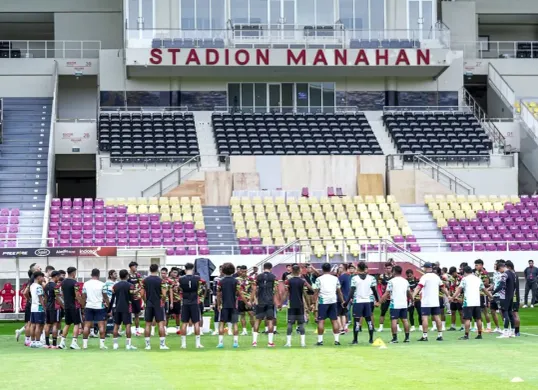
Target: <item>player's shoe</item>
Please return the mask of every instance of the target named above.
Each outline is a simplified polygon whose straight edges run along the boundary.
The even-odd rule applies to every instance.
[[[108,347],[106,345],[102,345],[101,347],[100,345],[100,349],[103,350],[108,350]]]
[[[119,349],[119,345],[117,344],[113,344],[113,350],[118,350]]]
[[[495,333],[501,333],[502,332],[500,328],[498,327],[497,327],[492,331]]]
[[[274,348],[275,346],[275,344],[273,343],[268,343],[267,347],[270,348]]]
[[[16,341],[18,342],[20,338],[22,331],[21,333],[20,329],[17,329],[15,332]]]
[[[305,343],[301,343],[301,345],[299,345],[303,348],[306,348],[306,344]]]
[[[232,347],[234,348],[238,348],[239,346],[240,345],[236,342],[234,342]]]
[[[523,308],[528,308],[528,306],[526,304],[521,307]]]
[[[391,339],[390,344],[396,344],[400,342],[397,340],[392,340]]]
[[[137,350],[137,347],[130,345],[131,346],[126,346],[126,350]]]
[[[170,348],[168,346],[164,345],[160,345],[159,349],[160,348],[162,350],[169,350]]]
[[[410,340],[407,338],[406,340],[405,338],[403,342],[406,343],[410,343]]]
[[[444,325],[442,328],[443,333],[445,330],[446,332],[446,328]]]
[[[59,346],[58,344],[58,349],[66,349],[66,345],[64,344],[60,344]]]
[[[137,329],[134,334],[137,338],[138,337],[142,336],[142,333]]]
[[[186,349],[187,348],[186,345],[181,345],[180,349]]]
[[[448,330],[449,331],[456,331],[457,330],[454,326],[450,326]]]
[[[79,345],[76,343],[71,343],[70,348],[71,349],[75,350],[79,350],[81,349]]]
[[[210,334],[213,336],[215,336],[219,334],[219,332],[218,331],[214,331]]]
[[[220,349],[224,348],[224,347],[223,343],[219,343],[216,348]]]
[[[320,341],[316,343],[316,346],[323,346],[323,341]]]
[[[477,332],[477,328],[476,327],[472,327],[470,331],[473,332]]]
[[[457,339],[462,340],[469,340],[469,337],[466,335],[460,337]]]
[[[151,350],[151,345],[146,345],[145,350]]]
[[[248,331],[245,329],[244,328],[241,334],[241,336],[247,336],[248,335]]]
[[[440,336],[436,338],[436,341],[443,341],[443,337],[441,336]]]
[[[94,333],[96,332],[90,332],[89,337],[91,338],[95,338],[99,337]]]
[[[290,343],[286,343],[284,346],[284,347],[291,348],[292,346]]]
[[[475,339],[482,339],[482,335],[480,334],[476,336]]]
[[[492,329],[491,328],[487,328],[483,331],[486,333],[491,333],[492,331]]]
[[[497,339],[503,339],[510,338],[510,335],[508,334],[502,333],[501,335],[497,336]]]
[[[335,341],[334,344],[335,346],[339,346],[342,344],[338,341]]]
[[[257,342],[252,342],[252,346],[251,344],[252,347],[257,347]]]
[[[416,331],[416,330],[415,326],[411,326],[410,331],[412,332]]]
[[[428,338],[426,337],[421,337],[421,338],[417,340],[420,342],[428,342]]]
[[[358,345],[358,341],[354,340],[355,341],[352,341],[351,345]]]
[[[197,349],[203,349],[204,347],[204,346],[200,344],[195,347]]]

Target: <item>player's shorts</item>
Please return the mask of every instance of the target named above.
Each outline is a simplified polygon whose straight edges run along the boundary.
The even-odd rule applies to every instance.
[[[249,311],[252,311],[252,308],[248,308],[244,301],[239,301],[238,304],[238,312],[241,313],[245,313]]]
[[[65,311],[62,307],[60,310],[60,322],[65,316]]]
[[[304,308],[289,308],[287,314],[288,323],[292,324],[296,322],[299,324],[301,324],[305,323],[305,313]]]
[[[499,306],[501,310],[505,311],[509,311],[513,310],[513,306],[514,302],[512,300],[508,300],[504,299],[506,300],[500,300]]]
[[[391,320],[403,319],[407,319],[408,309],[406,308],[402,308],[404,309],[390,309],[390,314]]]
[[[381,316],[385,316],[388,310],[389,310],[390,302],[391,301],[387,301],[383,303],[382,303],[380,307],[381,307]]]
[[[157,322],[161,322],[165,321],[166,315],[165,317],[165,312],[164,307],[156,307],[150,306],[152,307],[147,307],[145,308],[144,319],[146,322],[151,322],[154,320]]]
[[[140,299],[136,300],[133,300],[132,303],[131,308],[132,306],[132,313],[135,314],[139,314],[142,310],[142,300]]]
[[[371,317],[372,313],[372,309],[373,303],[354,303],[353,306],[353,317],[356,318],[362,318]]]
[[[31,316],[31,304],[26,304],[25,309],[25,320],[24,318],[25,323],[30,322]]]
[[[258,304],[255,309],[255,312],[256,318],[261,320],[263,319],[272,320],[275,318],[276,310],[275,305],[271,304],[272,305],[262,305]]]
[[[462,303],[460,302],[450,302],[450,310],[453,311],[462,311]]]
[[[333,303],[331,304],[319,304],[318,311],[318,316],[317,320],[320,321],[324,321],[325,319],[329,319],[333,321],[336,320],[338,316],[337,303]]]
[[[84,312],[85,322],[98,322],[105,321],[106,317],[106,309],[98,309],[86,308]]]
[[[182,306],[181,313],[181,322],[186,323],[190,321],[194,324],[195,323],[200,322],[201,318],[200,308],[199,304],[195,303],[196,304],[187,304]]]
[[[494,299],[490,303],[490,309],[494,311],[495,311],[499,310],[499,306],[498,301]]]
[[[518,312],[519,310],[520,303],[518,302],[513,302],[512,309],[513,312]]]
[[[233,308],[222,308],[219,312],[219,322],[230,323],[234,324],[238,322],[238,313],[237,309]]]
[[[421,307],[421,315],[424,316],[436,316],[441,314],[441,309],[437,306],[435,307]]]
[[[475,306],[471,306],[473,307],[463,307],[463,319],[465,320],[469,320],[474,319],[475,321],[480,320],[481,320],[481,307]]]
[[[171,309],[171,314],[176,316],[181,314],[181,303],[179,300],[178,302],[174,302]]]
[[[117,310],[114,314],[114,324],[117,325],[131,325],[132,323],[132,316],[130,312],[117,312]]]
[[[485,309],[488,305],[488,298],[485,296],[480,296],[480,308]]]
[[[73,309],[65,309],[65,324],[68,325],[80,325],[82,322],[82,318],[81,309],[75,308],[71,308]]]
[[[30,318],[30,322],[33,324],[44,324],[45,322],[45,313],[43,312],[31,312]]]
[[[342,306],[342,303],[340,302],[338,302],[337,305],[338,316],[347,316],[348,310],[346,305],[346,307]]]
[[[50,309],[46,311],[46,324],[52,324],[60,322],[60,310],[58,309]]]

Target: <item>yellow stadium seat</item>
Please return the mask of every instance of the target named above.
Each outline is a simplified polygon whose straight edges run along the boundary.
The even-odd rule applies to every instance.
[[[466,217],[467,219],[471,219],[476,217],[476,212],[471,210],[468,210],[464,213],[466,213]]]
[[[248,230],[249,231],[258,229],[258,225],[257,225],[256,221],[246,221],[245,226],[246,230]]]
[[[125,206],[126,205],[131,205],[129,204],[137,205],[137,202],[136,197],[128,197],[126,200]]]
[[[173,213],[172,216],[172,221],[176,222],[177,221],[182,221],[182,217],[181,213]],[[238,220],[239,222],[239,219]]]
[[[333,257],[334,255],[338,254],[338,251],[334,245],[327,245],[326,248],[326,252],[329,257]]]
[[[377,211],[370,213],[370,215],[372,220],[374,220],[383,219],[381,214]]]
[[[183,213],[182,215],[183,221],[194,221],[193,215],[189,213]]]
[[[168,205],[163,205],[159,207],[158,208],[159,212],[162,213],[170,213],[171,211],[170,206]]]
[[[436,219],[443,218],[443,212],[439,210],[434,210],[432,213],[433,218]]]
[[[157,205],[151,204],[153,205],[150,205],[148,210],[150,214],[155,214],[159,213],[159,207]],[[144,213],[147,211],[141,211],[145,206],[141,205],[143,206],[139,206],[139,209],[140,213]]]
[[[364,220],[363,223],[363,227],[367,229],[368,228],[373,228],[374,226],[374,224],[372,220],[368,219],[369,220]]]
[[[376,195],[378,196],[375,196],[375,201],[377,204],[381,204],[386,203],[385,200],[386,200],[384,196],[380,195]]]
[[[428,209],[431,211],[439,210],[439,205],[437,203],[433,202],[432,202],[428,204]]]
[[[318,234],[318,230],[315,228],[310,228],[312,229],[308,229],[308,237],[312,239],[312,238],[316,238],[319,237]]]
[[[461,210],[465,211],[470,210],[472,209],[471,204],[467,202],[464,202],[460,203]]]
[[[484,195],[479,195],[478,198],[478,202],[482,203],[487,202],[488,202],[488,196]]]
[[[255,217],[253,213],[249,212],[248,212],[244,214],[244,220],[247,221],[255,221]]]
[[[195,226],[194,224],[196,230],[206,229],[206,227],[204,221],[199,221],[195,222]]]
[[[465,218],[465,212],[461,210],[456,210],[455,212],[454,210],[454,215],[457,220]]]
[[[378,235],[381,238],[390,238],[391,235],[390,235],[388,230],[386,228],[382,227],[377,229]]]
[[[237,233],[236,234],[238,238],[247,238],[248,236],[247,232],[244,230],[237,230]]]
[[[397,236],[401,234],[401,230],[396,226],[397,227],[390,227],[389,229],[389,233],[391,237]]]
[[[244,205],[251,205],[252,203],[250,197],[241,197],[240,200],[241,204]],[[182,204],[183,202],[183,197],[182,199]]]
[[[310,206],[307,204],[300,204],[298,207],[300,212],[302,213],[303,212],[310,212]]]
[[[388,195],[386,198],[386,203],[388,204],[397,203],[396,198],[392,195]]]
[[[118,205],[123,205],[127,206],[129,204],[125,198],[121,197],[117,198],[116,197],[115,204]]]
[[[306,220],[308,221],[304,221],[304,228],[307,229],[315,228],[317,227],[316,222],[315,222],[312,220]],[[301,220],[301,224],[303,223]]]
[[[280,220],[283,221],[290,220],[290,216],[289,213],[285,212],[280,214]]]
[[[368,195],[367,194],[364,198],[364,201],[366,204],[375,203],[375,199],[374,196]]]
[[[399,204],[395,203],[391,204],[390,207],[391,211],[396,212],[396,211],[400,211],[400,207]]]
[[[322,204],[321,206],[322,210],[324,213],[328,212],[333,211],[333,206],[331,204],[327,203],[326,204]]]
[[[360,248],[359,244],[355,243],[353,244],[351,244],[349,248],[349,252],[352,256],[356,257],[360,256]]]
[[[299,197],[297,203],[299,205],[308,205],[308,200],[309,202],[308,198],[304,197]]]
[[[265,246],[269,246],[273,245],[273,241],[272,238],[268,237],[263,237],[262,240],[262,245]]]
[[[282,232],[280,229],[276,229],[278,230],[273,230],[272,233],[272,237],[275,238],[283,237]]]
[[[341,229],[351,227],[351,224],[349,220],[345,219],[339,219],[340,223],[340,227],[343,228]]]
[[[248,212],[252,213],[253,211],[253,206],[249,204],[247,205],[241,205],[243,213],[247,213]],[[182,209],[185,208],[187,209],[191,206],[186,205],[182,205]]]
[[[450,209],[454,211],[457,210],[461,210],[461,207],[459,202],[450,202],[449,207],[450,205]]]
[[[259,237],[263,237],[258,230],[254,229],[255,230],[249,230],[248,233],[248,237],[250,238]]]
[[[355,219],[359,219],[359,216],[357,212],[356,211],[352,211],[348,213],[348,219],[352,220]]]
[[[386,225],[384,225],[388,228],[395,227],[397,227],[397,222],[395,220],[391,219],[386,221]]]
[[[486,202],[482,203],[482,209],[485,211],[489,211],[493,210],[493,206],[491,202]]]
[[[364,203],[364,201],[363,197],[359,195],[360,196],[354,196],[353,199],[353,203],[356,204],[360,204]]]
[[[510,201],[513,203],[519,203],[520,201],[520,200],[519,196],[515,195],[511,195],[513,196],[510,196]]]
[[[240,203],[240,199],[237,197],[231,197],[230,200],[230,205],[239,205]]]
[[[446,220],[442,218],[441,218],[437,220],[437,226],[440,228],[446,227],[448,224]]]
[[[148,200],[148,205],[158,205],[158,198],[156,197],[150,197]]]
[[[424,202],[427,206],[428,205],[431,203],[435,203],[435,199],[434,199],[433,195],[425,195],[424,198]]]
[[[288,210],[288,206],[284,204],[277,204],[276,211],[279,213],[286,212]]]
[[[380,219],[374,221],[374,225],[376,228],[380,228],[383,227],[383,229],[386,225],[385,226],[385,221]]]
[[[463,195],[456,195],[456,201],[460,203],[465,202],[467,202],[467,197]]]
[[[291,220],[286,220],[288,221],[282,221],[281,225],[283,229],[292,228],[294,227],[294,225]],[[276,222],[280,223],[280,221],[273,221],[269,222],[272,224],[272,223]],[[298,222],[300,222],[299,220]]]
[[[333,211],[337,213],[341,212],[345,212],[343,211],[345,210],[343,205],[341,204],[334,204]]]
[[[467,202],[471,203],[476,202],[478,201],[478,197],[475,195],[468,195],[466,199]]]
[[[138,209],[137,206],[133,205],[129,205],[127,208],[127,213],[130,214],[134,214],[138,213]]]
[[[346,205],[348,204],[352,204],[353,202],[352,203],[352,198],[348,196],[343,196],[341,199],[342,204]]]
[[[287,243],[286,242],[283,237],[278,237],[274,239],[274,242],[276,246],[283,246]]]
[[[320,258],[324,256],[325,254],[325,249],[323,245],[319,244],[318,244],[314,246],[314,250],[313,252],[316,257]]]
[[[345,238],[353,238],[355,235],[353,229],[351,227],[347,227],[343,229],[342,233]]]
[[[500,202],[495,202],[493,205],[493,209],[496,211],[500,211],[504,210],[504,204]]]
[[[378,208],[380,212],[382,212],[389,211],[390,213],[390,206],[388,204],[384,203],[381,204],[380,203]]]
[[[296,236],[298,240],[307,240],[308,238],[307,232],[303,229],[304,230],[296,230]]]
[[[204,217],[203,214],[199,213],[195,213],[194,216],[193,221],[195,222],[204,221]]]
[[[471,206],[472,206],[472,210],[474,211],[478,211],[482,210],[482,206],[481,204],[477,202],[473,202]]]
[[[457,200],[456,201],[456,196],[451,194],[450,194],[446,196],[446,201],[450,203],[456,202]]]
[[[260,212],[261,212],[265,213],[265,209],[264,205],[260,204],[257,204],[253,206],[253,209],[255,213]]]
[[[360,219],[364,221],[365,220],[370,220],[371,218],[370,219],[370,214],[366,211],[361,211],[359,215]]]
[[[330,204],[330,200],[329,197],[325,196],[321,196],[319,200],[319,203],[322,204]]]
[[[362,203],[357,205],[357,212],[361,213],[362,211],[367,212],[368,210],[368,208],[366,204]]]
[[[342,203],[342,201],[340,197],[336,196],[332,196],[331,198],[330,196],[330,203],[334,205],[341,205]]]
[[[320,200],[316,197],[312,196],[308,198],[308,204],[312,205],[316,204],[320,204]]]
[[[439,210],[450,210],[450,207],[448,203],[446,202],[440,202],[439,205]]]
[[[260,212],[256,212],[255,215],[255,219],[258,221],[268,220],[268,219],[264,211]],[[273,215],[272,213],[271,215]]]
[[[412,232],[410,228],[408,227],[403,227],[401,230],[403,236],[407,236],[412,235]]]
[[[354,204],[350,203],[351,204],[345,204],[345,206],[344,207],[346,212],[349,212],[356,211],[356,206]]]
[[[367,208],[370,213],[375,212],[376,212],[380,209],[378,209],[378,205],[374,203],[369,203],[368,205],[367,203]]]
[[[362,223],[361,220],[357,219],[353,219],[351,222],[352,229],[353,228],[355,228],[362,227]]]
[[[298,205],[296,204],[291,204],[293,205],[288,205],[288,212],[293,213],[298,212],[296,213],[301,212],[298,210],[300,210]]]
[[[399,227],[401,228],[409,226],[408,225],[408,221],[403,218],[397,220],[398,226]]]
[[[274,203],[278,205],[282,204],[286,204],[286,200],[285,198],[281,196],[277,196],[276,198],[275,196]]]
[[[138,213],[141,214],[145,214],[149,212],[148,207],[144,205],[140,205],[139,207],[138,205]],[[159,213],[158,208],[156,205],[151,205],[154,206],[155,206],[157,211],[154,211],[151,213],[155,214]],[[153,210],[155,210],[154,208]]]
[[[312,220],[312,214],[308,212],[309,213],[306,213],[302,214],[302,219],[303,221]]]
[[[444,219],[450,219],[454,218],[454,212],[451,210],[445,210],[444,209],[443,214]]]
[[[391,211],[384,211],[382,214],[382,218],[385,220],[393,219],[393,215]]]
[[[171,221],[171,217],[170,213],[163,213],[162,215],[161,213],[160,220],[162,222],[167,222]]]
[[[499,201],[499,197],[496,195],[489,195],[488,197],[488,201],[492,203],[498,202]]]
[[[371,227],[366,230],[366,232],[368,237],[371,238],[379,238],[377,231],[378,230],[373,227]]]
[[[159,200],[159,205],[169,205],[169,198],[167,197],[160,197]]]
[[[194,196],[190,198],[190,201],[191,205],[202,205],[201,198],[197,196]]]
[[[324,238],[332,237],[331,236],[331,231],[327,228],[323,228],[318,231],[319,233],[319,237]]]
[[[169,197],[169,204],[171,205],[175,205],[180,204],[179,198],[177,197]]]
[[[178,204],[173,204],[175,205],[171,205],[171,211],[172,213],[181,212],[181,206]],[[231,209],[232,213],[237,212],[241,212],[241,210],[240,206],[236,205],[235,205],[231,207]]]
[[[116,198],[105,198],[105,205],[108,206],[113,206],[117,205]]]
[[[394,219],[398,220],[399,219],[404,218],[404,215],[402,211],[398,210],[398,211],[393,212],[393,215]]]
[[[445,200],[445,196],[443,195],[435,195],[435,201],[438,203],[444,202]]]
[[[266,196],[264,197],[263,198],[263,203],[266,205],[273,205],[275,203],[273,199],[274,198],[270,196]]]
[[[263,204],[262,198],[259,196],[253,196],[251,199],[251,204],[256,205],[258,204],[261,205]]]
[[[265,205],[265,212],[268,213],[272,212],[276,212],[276,210],[275,205]]]
[[[510,197],[506,195],[500,195],[499,198],[499,202],[503,203],[503,204],[510,201]]]
[[[275,227],[270,227],[270,225],[268,221],[259,221],[258,224],[258,228],[261,229],[275,229],[280,228],[280,224],[273,226]]]
[[[136,204],[139,205],[147,205],[148,199],[144,197],[138,197],[136,200]]]

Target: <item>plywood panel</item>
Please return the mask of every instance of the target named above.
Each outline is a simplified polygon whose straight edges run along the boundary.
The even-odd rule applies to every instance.
[[[415,171],[415,203],[420,204],[424,204],[424,195],[444,195],[455,194],[455,192],[428,176],[423,172],[419,171]]]
[[[206,205],[215,206],[225,206],[229,205],[230,198],[232,194],[232,173],[224,171],[216,171],[214,172],[205,172],[205,201]]]
[[[386,157],[382,155],[380,156],[377,155],[373,156],[358,156],[359,160],[360,159],[358,172],[362,174],[382,174],[382,179],[383,185],[385,188],[386,178]]]
[[[389,188],[390,192],[389,194],[394,196],[399,203],[404,204],[411,204],[415,203],[415,170],[395,170],[389,172]]]
[[[164,195],[167,197],[200,197],[203,205],[205,202],[205,181],[199,180],[187,180]]]
[[[260,190],[260,175],[257,173],[232,173],[233,181],[233,191],[252,190],[252,191],[256,190]]]
[[[296,190],[306,186],[311,190],[325,190],[328,186],[337,187],[341,187],[346,195],[356,195],[357,183],[357,160],[356,156],[282,156],[281,161],[282,189],[287,190]]]
[[[256,172],[256,156],[230,156],[230,170],[232,173],[239,172],[245,173],[246,172]]]
[[[383,175],[379,174],[358,174],[358,188],[357,190],[358,194],[363,196],[368,195],[384,195]]]

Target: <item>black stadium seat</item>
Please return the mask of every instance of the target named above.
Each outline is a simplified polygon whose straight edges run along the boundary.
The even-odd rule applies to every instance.
[[[99,151],[110,151],[112,162],[137,162],[129,158],[137,158],[141,162],[159,162],[180,161],[188,159],[199,154],[199,150],[193,114],[184,112],[101,112],[99,118]]]
[[[472,113],[462,112],[409,112],[402,111],[383,114],[383,121],[399,153],[409,155],[405,160],[412,161],[412,154],[423,154],[427,156],[434,156],[443,158],[448,155],[452,159],[461,157],[472,160],[489,156],[493,146],[492,142],[481,125]]]
[[[212,121],[215,138],[219,155],[326,155],[330,154],[339,155],[382,155],[382,150],[364,114],[365,113],[307,113],[303,114],[283,113],[213,113]]]

